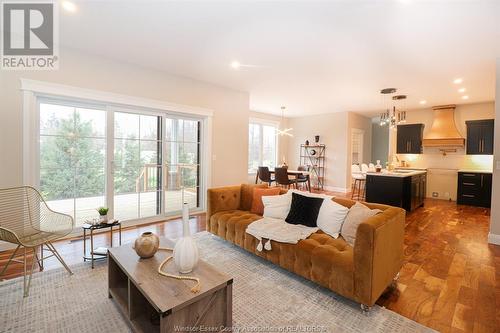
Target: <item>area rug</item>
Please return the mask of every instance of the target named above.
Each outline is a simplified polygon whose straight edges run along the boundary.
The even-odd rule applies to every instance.
[[[369,316],[363,315],[359,305],[315,284],[282,269],[221,239],[206,232],[196,234],[202,258],[234,277],[233,294],[233,320],[236,331],[279,332],[287,331],[304,332],[433,332],[434,331],[383,307],[375,306]],[[129,328],[107,293],[107,265],[102,262],[92,270],[89,263],[72,266],[74,276],[69,276],[64,269],[56,269],[34,274],[29,298],[22,298],[22,278],[0,282],[0,332],[130,332]]]

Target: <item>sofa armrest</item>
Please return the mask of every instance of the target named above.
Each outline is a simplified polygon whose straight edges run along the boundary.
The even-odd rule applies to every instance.
[[[386,209],[381,213],[374,216],[359,225],[356,236],[354,248],[354,282],[355,296],[358,302],[371,307],[390,284],[402,267],[403,261],[403,254],[405,219],[406,211],[400,208],[391,207]]]
[[[208,189],[207,194],[207,212],[206,219],[207,223],[209,225],[211,216],[216,213],[220,211],[235,210],[239,209],[241,200],[241,185],[235,186],[230,186],[215,188]]]

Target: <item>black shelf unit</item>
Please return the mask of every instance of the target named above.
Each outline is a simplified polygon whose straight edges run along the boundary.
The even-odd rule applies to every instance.
[[[300,165],[307,167],[308,171],[310,172],[311,184],[312,187],[317,190],[324,190],[325,164],[325,159],[326,145],[322,144],[318,144],[308,145],[302,144],[300,147]]]

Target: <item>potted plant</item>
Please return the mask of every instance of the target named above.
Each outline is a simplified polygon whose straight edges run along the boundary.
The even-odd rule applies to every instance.
[[[109,208],[105,207],[99,207],[97,210],[99,214],[100,217],[99,220],[101,223],[107,222],[107,214],[109,210]]]

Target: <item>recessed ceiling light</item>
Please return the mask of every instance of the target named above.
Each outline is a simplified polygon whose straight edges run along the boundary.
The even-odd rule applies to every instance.
[[[73,3],[69,1],[63,1],[62,3],[62,7],[68,12],[75,13],[77,9],[77,6]]]
[[[422,100],[419,102],[422,106],[423,105],[427,104],[427,101],[426,100]]]
[[[463,81],[463,79],[461,78],[457,78],[452,82],[455,84],[461,84]]]
[[[461,88],[459,89],[458,90],[459,93],[464,93],[466,90],[466,88]]]
[[[467,100],[469,99],[469,96],[468,95],[464,95],[463,97],[462,95],[462,99]]]
[[[231,68],[235,69],[239,69],[241,66],[241,64],[237,61],[232,61],[230,65],[231,67]]]

